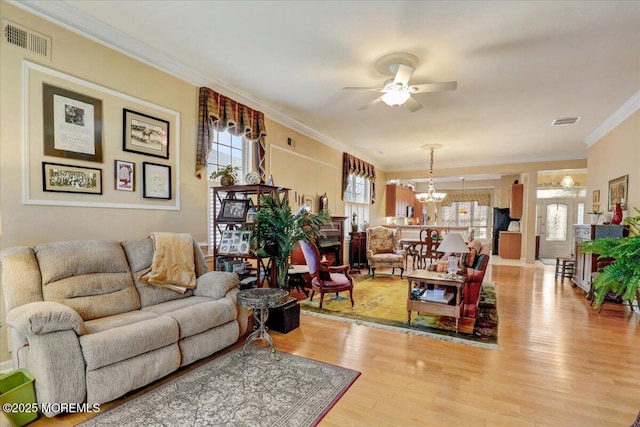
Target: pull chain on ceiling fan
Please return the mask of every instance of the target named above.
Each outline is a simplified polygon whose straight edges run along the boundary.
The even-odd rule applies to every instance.
[[[382,87],[345,87],[342,89],[351,90],[363,90],[380,92],[384,94],[359,108],[359,110],[365,110],[381,102],[391,106],[397,106],[404,105],[412,112],[419,110],[423,106],[413,98],[412,94],[431,92],[435,92],[452,90],[456,90],[457,86],[457,82],[428,83],[413,85],[409,85],[409,81],[415,70],[419,62],[418,58],[413,55],[405,53],[396,53],[382,57],[376,62],[375,67],[380,73],[395,76],[386,80]]]

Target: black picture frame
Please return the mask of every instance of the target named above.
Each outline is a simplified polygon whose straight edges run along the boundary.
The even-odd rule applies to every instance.
[[[147,162],[143,162],[143,198],[160,199],[172,199],[171,171],[171,166]]]
[[[55,192],[74,193],[102,195],[102,169],[60,164],[54,163],[42,162],[43,191],[48,192]]]
[[[224,222],[244,222],[249,208],[250,200],[248,199],[222,199],[217,221]]]
[[[44,155],[51,156],[102,163],[103,159],[103,150],[102,101],[98,99],[45,83],[43,83],[43,121]]]
[[[123,151],[131,152],[165,159],[169,159],[170,125],[168,121],[127,109],[123,109]]]

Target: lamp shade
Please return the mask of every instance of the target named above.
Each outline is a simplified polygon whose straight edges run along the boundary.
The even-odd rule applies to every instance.
[[[468,247],[460,233],[453,232],[447,234],[442,242],[437,249],[438,252],[459,253],[468,253],[469,251]]]

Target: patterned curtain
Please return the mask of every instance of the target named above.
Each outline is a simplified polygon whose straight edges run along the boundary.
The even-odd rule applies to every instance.
[[[200,87],[199,94],[198,129],[196,153],[196,167],[195,174],[199,179],[206,168],[208,155],[211,149],[211,138],[214,129],[220,131],[228,130],[232,134],[238,136],[242,135],[248,140],[254,143],[256,164],[263,183],[265,176],[265,140],[266,132],[263,113],[252,109],[205,87]]]
[[[470,194],[452,194],[445,197],[441,203],[442,206],[450,206],[452,202],[456,201],[459,202],[473,201],[477,201],[479,206],[490,206],[490,193],[482,194],[476,194],[472,193]]]
[[[349,181],[349,175],[354,174],[365,178],[370,181],[371,204],[375,204],[375,180],[376,176],[375,171],[375,166],[356,157],[347,153],[343,153],[343,176],[342,197],[344,201],[344,192],[346,191]]]

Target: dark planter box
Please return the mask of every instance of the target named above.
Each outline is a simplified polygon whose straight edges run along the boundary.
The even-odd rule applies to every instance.
[[[269,330],[284,333],[286,333],[299,327],[300,317],[300,306],[297,300],[294,299],[279,307],[269,309],[269,316],[267,322],[267,326]]]

